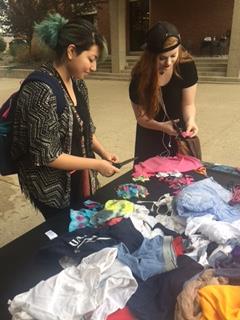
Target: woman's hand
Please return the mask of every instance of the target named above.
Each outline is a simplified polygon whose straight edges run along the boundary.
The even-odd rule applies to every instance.
[[[104,152],[102,155],[102,159],[109,161],[113,163],[115,163],[119,162],[119,160],[118,156],[109,152],[105,151]]]
[[[95,169],[102,175],[106,177],[109,177],[116,173],[120,172],[120,170],[112,165],[111,162],[110,162],[106,160],[95,160],[98,162],[96,167]]]
[[[178,133],[177,132],[174,128],[172,122],[173,121],[166,121],[161,123],[162,127],[162,131],[167,134],[171,136],[177,136]],[[179,121],[179,119],[175,119],[177,120],[172,120],[177,124]]]
[[[94,133],[93,138],[93,151],[99,155],[102,159],[112,162],[112,163],[119,162],[119,160],[118,156],[107,151],[105,149],[98,140]]]
[[[186,123],[186,132],[190,135],[188,136],[192,137],[196,136],[198,132],[198,128],[195,122],[196,121],[191,121],[190,123],[190,121]]]

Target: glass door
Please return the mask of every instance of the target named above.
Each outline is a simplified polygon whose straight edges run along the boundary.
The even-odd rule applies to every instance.
[[[141,46],[143,45],[146,33],[149,28],[149,0],[129,0],[128,3],[129,9],[128,7],[129,17],[129,50],[132,51],[142,51]]]

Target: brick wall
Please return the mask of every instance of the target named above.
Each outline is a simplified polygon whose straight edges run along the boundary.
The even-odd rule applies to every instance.
[[[190,48],[192,53],[198,55],[200,51],[201,40],[206,36],[215,36],[218,38],[225,34],[231,28],[234,0],[169,0],[150,0],[150,23],[151,25],[160,20],[166,20],[175,24],[179,30],[184,43]],[[101,4],[102,8],[98,13],[97,18],[99,31],[105,36],[108,42],[110,52],[110,28],[109,7],[108,3]],[[126,22],[127,32],[126,36],[129,37],[128,28],[128,21]],[[126,40],[127,48],[128,46],[128,40]]]
[[[101,4],[101,9],[98,10],[97,19],[97,23],[98,29],[102,35],[106,38],[108,44],[109,52],[111,47],[110,34],[110,22],[109,11],[109,7],[108,3],[103,3],[105,4]]]
[[[231,29],[234,0],[176,0],[168,1],[150,0],[150,24],[153,24],[159,20],[166,20],[175,24],[180,31],[183,42],[187,43],[191,48],[193,54],[198,54],[200,50],[201,40],[206,36],[215,36],[218,38],[226,34],[227,30]]]

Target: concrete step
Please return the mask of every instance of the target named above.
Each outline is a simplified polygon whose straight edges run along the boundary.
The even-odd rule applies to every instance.
[[[240,78],[231,77],[219,76],[220,75],[215,76],[203,75],[199,75],[199,83],[213,83],[230,84],[234,84],[239,83],[240,85]],[[124,73],[126,72],[118,73],[104,73],[97,72],[90,74],[89,79],[108,80],[130,81],[130,74]]]
[[[217,65],[219,64],[205,64],[207,65],[203,64],[196,64],[196,67],[199,69],[205,68],[206,69],[213,69],[211,68],[218,69],[227,69],[227,64]]]
[[[97,67],[97,71],[100,72],[111,72],[111,67]]]
[[[221,60],[211,60],[213,61],[209,60],[203,61],[204,60],[198,61],[194,60],[197,65],[227,65],[227,62],[229,61],[225,60],[227,61],[223,60],[225,61]]]
[[[214,66],[208,67],[203,66],[201,67],[197,66],[198,74],[198,75],[221,76],[225,76],[226,72],[226,67],[217,67],[215,68]],[[102,66],[97,68],[97,72],[100,73],[110,73],[112,68],[104,66],[106,67],[104,67]],[[132,69],[129,65],[128,67],[121,71],[121,74],[125,73],[126,74],[130,74]]]
[[[25,78],[29,73],[33,71],[33,69],[24,69],[4,68],[0,67],[0,78]]]
[[[200,75],[203,71],[205,76],[207,71],[211,77],[211,75],[220,76],[224,76],[226,72],[227,66],[227,58],[225,57],[194,57],[198,72]],[[139,55],[134,54],[136,55],[128,55],[127,58],[127,65],[124,71],[130,73],[133,67],[136,63],[139,58]],[[111,72],[111,56],[109,56],[105,62],[101,64],[98,65],[98,72]]]
[[[219,71],[217,70],[221,71],[226,70],[227,66],[228,65],[213,65],[215,64],[207,65],[200,65],[196,64],[197,69],[200,70],[214,70]],[[124,69],[128,70],[131,70],[133,66],[129,65]],[[103,67],[98,67],[98,71],[101,68]]]
[[[194,61],[201,63],[212,62],[220,62],[227,63],[228,59],[229,58],[225,56],[213,57],[197,57],[193,56]],[[140,55],[138,56],[128,56],[127,55],[126,60],[130,62],[137,61],[139,59]],[[111,61],[111,57],[110,56],[106,59]]]
[[[228,56],[224,55],[226,56],[193,56],[194,60],[197,61],[208,61],[206,60],[215,61],[226,61],[228,60]],[[137,55],[127,55],[126,58],[127,61],[135,61],[139,59],[141,55],[141,54]],[[111,62],[111,55],[107,55],[109,56],[104,60],[106,61],[110,60]]]
[[[98,72],[94,72],[96,73],[92,73],[87,77],[90,79],[108,80],[115,80],[130,81],[130,74],[128,73],[122,72],[124,73],[116,73]]]
[[[226,84],[240,84],[240,78],[233,77],[219,76],[202,76],[200,77],[199,78],[199,83],[210,83],[215,84],[213,83]]]
[[[234,84],[239,83],[240,85],[240,78],[232,77],[227,77],[223,75],[212,75],[214,74],[209,75],[209,74],[205,75],[200,73],[199,76],[199,82],[202,83],[219,83]],[[120,73],[102,72],[96,72],[89,75],[90,80],[91,79],[106,80],[112,80],[129,81],[130,79],[130,72],[125,71]],[[11,78],[24,78],[33,70],[31,69],[17,69],[0,67],[0,78],[2,77]]]
[[[228,60],[228,56],[221,56],[203,57],[193,56],[194,61],[201,62],[208,61],[219,62],[223,61],[221,62],[227,62]]]
[[[202,65],[197,65],[198,70],[213,70],[211,69],[216,70],[226,70],[227,66],[228,65],[208,65],[210,66]]]
[[[215,68],[214,66],[208,67],[200,67],[200,69],[197,65],[198,74],[204,73],[213,74],[225,75],[226,73],[227,68],[225,67],[219,67]],[[97,68],[97,72],[111,72],[111,68]],[[132,68],[131,67],[127,67],[126,69],[121,71],[121,73],[125,72],[126,73],[131,73]]]
[[[214,77],[222,76],[226,76],[226,72],[225,71],[219,72],[221,71],[208,71],[204,72],[198,72],[198,77],[205,76],[216,76]]]
[[[98,67],[107,66],[111,67],[111,60],[107,61],[102,62],[104,63],[98,63],[97,65]]]

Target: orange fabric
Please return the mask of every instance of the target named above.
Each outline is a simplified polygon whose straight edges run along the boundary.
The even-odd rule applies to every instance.
[[[240,286],[222,285],[209,285],[204,287],[198,291],[200,305],[202,309],[202,315],[201,320],[240,320]]]

